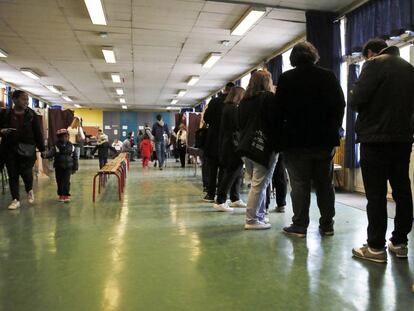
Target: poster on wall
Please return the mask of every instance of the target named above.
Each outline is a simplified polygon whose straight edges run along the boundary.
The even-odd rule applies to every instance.
[[[105,130],[110,130],[111,128],[111,126],[107,125],[105,125]]]
[[[118,135],[118,130],[114,130],[114,135]]]
[[[125,130],[124,132],[123,130],[122,135],[122,136],[126,136],[127,135]]]
[[[127,130],[128,128],[128,126],[124,125],[122,127],[123,130]]]

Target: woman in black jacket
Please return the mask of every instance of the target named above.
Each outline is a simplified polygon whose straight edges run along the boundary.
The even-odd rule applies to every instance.
[[[42,132],[40,122],[35,112],[28,107],[28,95],[22,91],[18,90],[13,93],[12,98],[14,104],[14,108],[1,111],[0,116],[0,134],[2,137],[2,142],[5,160],[9,176],[9,184],[12,197],[12,201],[8,208],[12,210],[20,208],[19,183],[19,177],[21,176],[24,182],[29,204],[34,204],[33,181],[33,169],[36,159],[36,146],[40,152],[44,152],[44,145]]]
[[[251,78],[245,95],[239,107],[239,115],[240,139],[239,151],[244,157],[245,164],[253,167],[250,191],[247,204],[245,229],[250,230],[258,230],[272,228],[265,217],[266,195],[266,190],[271,180],[277,159],[275,136],[279,134],[278,129],[280,122],[276,119],[271,119],[277,106],[274,101],[273,86],[271,75],[268,71],[259,70],[255,72]]]
[[[237,141],[236,137],[238,129],[238,113],[237,106],[243,97],[245,92],[244,88],[238,87],[233,87],[230,91],[224,102],[225,103],[222,114],[221,123],[221,130],[219,134],[219,156],[220,164],[224,171],[223,176],[218,188],[216,202],[213,207],[218,211],[227,212],[233,211],[233,207],[246,207],[246,205],[240,198],[240,192],[241,178],[243,166],[243,162],[240,156],[237,152]],[[229,208],[227,201],[227,195],[230,190],[230,195],[231,203]]]

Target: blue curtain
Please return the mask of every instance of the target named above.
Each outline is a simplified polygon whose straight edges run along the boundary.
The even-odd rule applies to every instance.
[[[271,73],[274,86],[275,85],[279,84],[278,83],[279,78],[282,73],[283,65],[283,60],[282,55],[278,55],[269,61],[266,65],[267,70]]]
[[[188,112],[194,112],[194,108],[182,108],[180,111],[181,114]]]
[[[202,112],[204,109],[206,105],[206,101],[201,102],[199,105],[198,104],[195,108],[195,111],[193,112]]]
[[[413,12],[414,4],[414,0],[372,0],[354,11],[346,15],[347,20],[346,39],[346,53],[349,55],[355,52],[361,51],[365,42],[374,37],[381,37],[386,38],[394,35],[398,35],[407,30],[414,30],[414,16]]]
[[[355,123],[357,115],[356,112],[352,111],[349,105],[347,105],[346,120],[346,132],[345,155],[345,159],[344,164],[346,168],[355,168],[359,167],[358,149],[358,145],[356,144]],[[349,66],[348,85],[348,97],[349,99],[349,94],[358,78],[360,69],[360,66],[356,64],[352,64]]]
[[[320,56],[320,60],[318,64],[322,67],[332,70],[338,79],[340,78],[340,70],[342,54],[341,49],[340,24],[339,22],[334,22],[337,16],[336,13],[315,11],[306,11],[307,40],[313,44],[318,49]]]

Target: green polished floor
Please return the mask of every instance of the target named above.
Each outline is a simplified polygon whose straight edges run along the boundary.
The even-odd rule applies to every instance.
[[[318,211],[313,201],[312,222],[307,239],[288,238],[281,233],[282,226],[289,223],[290,211],[284,215],[271,214],[272,229],[264,232],[247,232],[243,230],[243,210],[230,214],[215,213],[209,204],[201,203],[200,178],[194,178],[192,169],[170,168],[164,171],[153,170],[142,172],[137,161],[133,164],[127,184],[124,201],[119,203],[114,192],[106,190],[94,206],[91,201],[91,188],[92,174],[98,164],[94,161],[81,161],[81,170],[73,179],[73,201],[69,206],[55,202],[55,186],[53,182],[41,181],[36,185],[37,204],[29,209],[25,203],[21,210],[14,212],[5,210],[9,197],[0,196],[0,310],[80,310],[292,310],[414,310],[414,296],[411,292],[413,277],[413,251],[407,261],[390,258],[388,265],[368,264],[351,258],[351,248],[364,243],[366,220],[364,212],[342,204],[337,204],[336,233],[335,237],[322,239],[317,232]],[[410,249],[414,250],[413,236],[411,235]]]

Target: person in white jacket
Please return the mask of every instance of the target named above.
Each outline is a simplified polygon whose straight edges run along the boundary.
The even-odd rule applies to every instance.
[[[69,136],[69,140],[75,147],[75,153],[78,160],[79,160],[80,156],[80,146],[85,139],[85,135],[80,123],[80,118],[76,116],[75,116],[71,124],[67,129]]]

